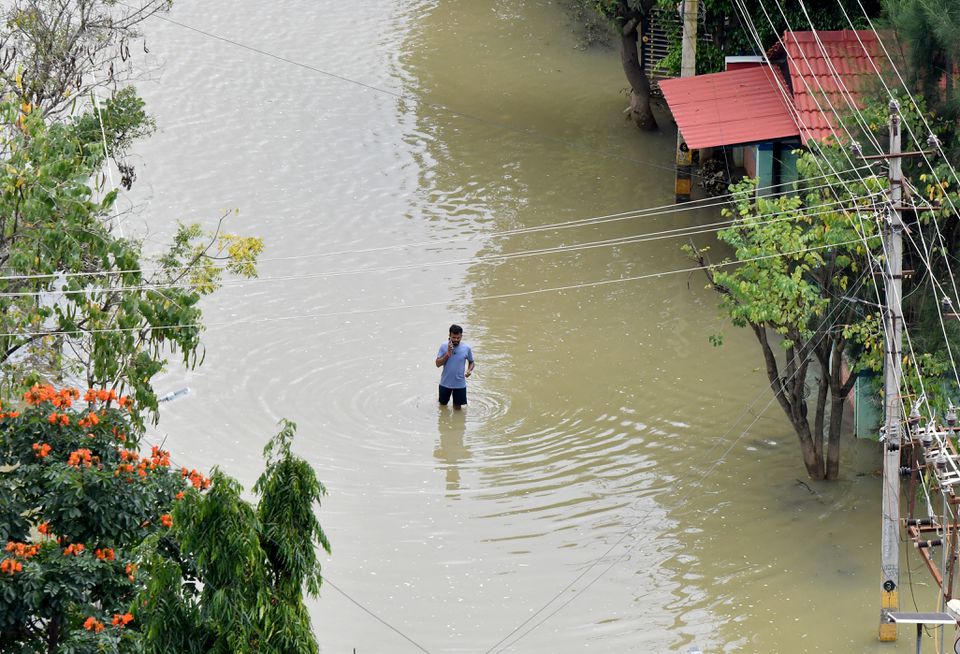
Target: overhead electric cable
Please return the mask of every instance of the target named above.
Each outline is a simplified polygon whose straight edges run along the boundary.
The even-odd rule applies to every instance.
[[[258,263],[300,260],[383,252],[411,248],[428,248],[435,245],[448,248],[451,243],[483,241],[503,237],[592,226],[641,218],[653,218],[688,211],[684,205],[671,204],[643,209],[519,228],[515,228],[502,231],[432,239],[416,242],[331,251],[258,259]],[[82,272],[43,273],[20,275],[0,275],[0,282],[11,281],[80,277],[100,277],[112,275],[180,271],[189,270],[191,266],[162,267]],[[838,200],[818,205],[812,205],[806,209],[817,209],[846,206],[846,200]],[[729,205],[727,201],[693,207],[698,209]],[[808,187],[812,190],[829,186],[825,184]],[[693,229],[697,226],[690,226],[676,229]],[[709,223],[716,226],[722,223]]]
[[[737,221],[729,220],[700,226],[696,225],[657,232],[515,252],[476,256],[468,258],[436,261],[423,261],[376,268],[360,268],[323,271],[299,274],[227,280],[220,282],[220,286],[247,286],[253,284],[327,278],[360,274],[385,273],[450,265],[477,265],[529,257],[576,252],[603,247],[615,247],[718,232],[731,227]],[[111,293],[123,291],[145,291],[175,288],[189,288],[194,285],[190,280],[172,283],[149,283],[125,286],[87,287],[76,289],[60,289],[55,292],[59,295],[88,295],[96,293]],[[37,297],[48,295],[48,290],[34,291],[0,291],[0,297]],[[757,226],[795,219],[791,216],[781,217],[765,221],[759,221],[753,224]],[[804,216],[809,217],[841,211],[846,207],[841,207],[821,212],[806,212]]]
[[[900,73],[885,44],[873,24],[862,3],[858,0],[859,5],[874,35],[893,71],[899,80],[916,114],[923,123],[931,138],[935,138],[935,134],[926,117],[916,101],[908,85]],[[920,154],[938,184],[943,183],[935,168],[923,149],[923,145],[913,132],[908,121],[904,121],[904,126],[917,147]],[[894,99],[893,93],[884,78],[856,30],[852,28],[857,39],[865,53],[882,85],[890,98]],[[960,187],[960,180],[954,167],[942,149],[937,146],[939,155],[948,167],[955,181]],[[954,292],[954,302],[960,303],[960,294],[957,290],[957,285],[951,267],[947,261],[947,271],[950,276]],[[944,197],[955,213],[960,213],[949,193],[944,193]],[[854,25],[841,2],[840,8],[851,27]],[[939,227],[934,220],[935,231],[939,232]]]
[[[256,324],[303,319],[310,319],[372,314],[395,310],[444,306],[449,304],[449,300],[415,304],[403,304],[364,309],[318,313],[311,313],[256,319],[225,321],[221,323],[195,323],[155,325],[125,328],[103,328],[68,330],[39,330],[35,332],[16,332],[0,333],[0,337],[65,336],[95,333],[125,333],[168,330],[231,326],[241,324]],[[612,285],[698,271],[701,267],[696,266],[684,268],[554,287],[483,296],[472,297],[471,302],[498,300],[555,292]],[[860,239],[786,252],[712,264],[715,269],[752,261],[766,260],[818,251],[855,243],[862,243]]]

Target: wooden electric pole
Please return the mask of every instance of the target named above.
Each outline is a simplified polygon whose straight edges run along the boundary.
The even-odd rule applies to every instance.
[[[881,557],[882,584],[879,636],[880,641],[895,641],[897,637],[897,624],[890,619],[890,613],[898,611],[900,502],[900,449],[902,442],[901,424],[903,419],[900,394],[902,335],[902,234],[904,228],[901,215],[902,187],[901,142],[899,104],[894,100],[890,101],[889,131],[890,142],[888,184],[889,203],[884,222],[884,273],[886,308],[883,318],[885,322],[885,384],[884,388],[885,428],[883,463]]]
[[[696,44],[698,20],[698,0],[682,0],[682,43],[681,78],[696,75]],[[687,202],[691,200],[692,154],[683,139],[682,134],[678,131],[677,139],[676,162],[675,197],[677,203]]]

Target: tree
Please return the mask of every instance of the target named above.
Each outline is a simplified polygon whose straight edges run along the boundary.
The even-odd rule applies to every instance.
[[[293,455],[290,448],[296,425],[283,420],[281,432],[263,450],[268,465],[253,489],[261,498],[255,507],[241,499],[241,486],[215,470],[211,491],[204,496],[194,495],[181,502],[173,513],[174,526],[169,534],[157,534],[149,541],[144,569],[151,579],[140,596],[145,652],[152,653],[264,652],[279,654],[315,654],[318,650],[302,594],[318,595],[322,579],[315,546],[332,551],[313,509],[326,492],[309,463]]]
[[[943,118],[955,119],[960,109],[960,98],[956,84],[956,77],[960,64],[960,4],[955,0],[934,3],[917,0],[884,1],[886,19],[904,45],[911,85],[918,89],[931,107]]]
[[[12,0],[0,13],[0,83],[4,88],[0,111],[0,389],[22,390],[39,380],[84,379],[88,387],[103,386],[130,393],[137,399],[134,420],[141,421],[158,407],[150,381],[171,354],[179,354],[187,367],[202,360],[200,298],[216,290],[223,275],[255,276],[255,263],[263,242],[223,232],[222,224],[211,234],[194,225],[180,225],[167,251],[154,258],[142,255],[142,241],[123,237],[115,205],[116,191],[106,192],[99,181],[108,156],[117,161],[125,188],[135,180],[134,168],[120,161],[135,141],[152,131],[153,123],[133,89],[117,87],[130,73],[130,52],[142,21],[169,8],[170,0],[147,0],[134,7],[115,0]],[[112,92],[101,104],[91,97],[98,85]]]
[[[594,0],[597,11],[612,23],[620,37],[621,64],[631,88],[629,109],[631,116],[638,127],[646,131],[657,130],[657,124],[650,105],[650,83],[642,63],[641,52],[638,48],[639,37],[656,3],[656,0]]]
[[[880,247],[875,221],[860,219],[860,212],[874,213],[870,194],[885,186],[885,181],[874,178],[841,180],[835,177],[813,183],[801,183],[796,194],[769,198],[756,196],[754,180],[746,180],[731,187],[735,209],[723,212],[734,220],[733,226],[719,233],[719,239],[734,248],[734,258],[711,265],[704,250],[693,247],[688,250],[707,274],[711,287],[721,295],[721,306],[735,326],[751,328],[762,350],[766,373],[776,399],[796,432],[807,474],[814,479],[836,479],[839,472],[843,403],[861,371],[878,365],[882,341],[876,316],[860,298],[868,298],[875,290],[871,263]],[[814,154],[804,153],[797,164],[803,180],[821,175]],[[808,416],[808,386],[814,377],[815,414]],[[849,366],[850,375],[844,379],[842,369],[844,358]]]
[[[102,645],[113,651],[130,651],[127,615],[138,584],[136,547],[146,534],[166,528],[174,498],[187,492],[182,475],[169,470],[169,454],[155,447],[149,456],[139,455],[139,438],[129,422],[129,399],[105,390],[87,392],[83,409],[74,406],[81,396],[77,390],[37,386],[26,393],[22,410],[4,410],[0,426],[0,540],[6,544],[6,557],[0,564],[0,642],[3,650],[28,652],[95,651]]]
[[[76,98],[83,98],[100,87],[115,88],[130,76],[131,44],[142,36],[137,28],[145,20],[157,13],[167,11],[172,5],[172,0],[147,0],[130,5],[118,0],[11,0],[0,12],[0,90],[3,96],[16,95],[39,110],[45,117],[74,113]]]
[[[218,470],[208,479],[195,470],[173,469],[170,453],[155,446],[141,455],[142,437],[130,418],[130,400],[109,390],[89,390],[81,402],[78,390],[38,386],[25,393],[23,408],[0,413],[0,540],[8,544],[0,558],[0,650],[7,652],[317,652],[302,594],[317,594],[321,580],[314,544],[331,550],[313,510],[325,490],[308,464],[290,453],[294,427],[290,422],[267,447],[268,464],[256,487],[261,499],[256,508],[242,500],[240,484]]]
[[[149,380],[162,369],[167,353],[180,352],[185,365],[195,365],[199,359],[201,323],[200,297],[215,291],[224,272],[250,277],[263,242],[222,232],[207,236],[197,225],[181,225],[168,250],[154,261],[143,256],[140,241],[120,237],[112,230],[115,190],[99,197],[89,184],[104,160],[100,115],[83,114],[65,123],[49,124],[27,105],[0,102],[0,115],[10,127],[0,131],[0,149],[4,154],[0,171],[0,361],[8,388],[22,388],[38,380],[82,376],[89,387],[129,388],[142,412],[156,411],[157,402]],[[142,134],[147,121],[140,99],[127,90],[116,95],[103,109],[103,128],[111,142],[121,145]]]

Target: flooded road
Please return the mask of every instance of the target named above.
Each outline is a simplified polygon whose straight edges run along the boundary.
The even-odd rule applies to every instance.
[[[213,223],[228,211],[227,231],[262,236],[266,246],[259,281],[230,282],[206,304],[206,363],[194,372],[171,371],[156,382],[160,394],[189,386],[191,394],[165,405],[157,432],[186,466],[220,465],[249,486],[261,471],[261,449],[283,416],[299,424],[297,450],[314,465],[330,491],[320,515],[335,552],[323,565],[328,584],[310,607],[323,652],[684,652],[695,644],[705,652],[910,652],[910,633],[893,646],[876,643],[879,590],[879,459],[871,443],[846,443],[843,480],[829,485],[805,483],[794,435],[770,396],[752,334],[725,326],[712,295],[679,248],[689,238],[662,232],[719,221],[717,209],[673,210],[672,126],[644,135],[622,119],[624,81],[615,50],[581,51],[562,7],[550,2],[394,1],[252,3],[209,0],[201,5],[183,3],[146,26],[154,74],[138,84],[161,130],[138,149],[138,184],[126,201],[140,211],[128,226],[160,243],[178,220]],[[465,413],[437,408],[434,357],[452,322],[461,323],[478,359]],[[934,597],[923,571],[914,571],[916,601],[928,609]],[[707,337],[723,331],[723,347],[711,347]],[[913,610],[905,579],[902,608]],[[692,238],[710,244],[710,232]]]

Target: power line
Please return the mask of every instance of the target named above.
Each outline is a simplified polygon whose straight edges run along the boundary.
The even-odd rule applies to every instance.
[[[429,654],[428,650],[410,637],[369,609],[336,585],[325,575],[323,577],[323,583],[328,584],[349,601],[382,624],[402,637],[423,652]]]
[[[303,319],[310,319],[372,314],[401,309],[425,308],[448,305],[448,300],[415,304],[404,304],[366,309],[318,313],[312,313],[256,319],[227,321],[219,323],[192,323],[123,328],[107,328],[67,330],[53,330],[34,333],[24,332],[0,333],[0,337],[26,337],[41,334],[47,336],[73,336],[81,334],[140,332],[144,331],[188,329],[196,329],[204,327],[221,327],[242,324],[256,324]],[[639,275],[523,291],[470,298],[472,302],[508,299],[546,293],[597,287],[693,272],[700,270],[699,266],[656,272]],[[715,268],[732,266],[751,261],[767,260],[787,256],[798,255],[855,243],[861,243],[862,239],[848,241],[787,252],[713,264]]]
[[[362,274],[396,272],[404,270],[453,265],[476,265],[528,257],[575,252],[603,247],[614,247],[682,237],[688,237],[721,231],[737,223],[735,218],[699,226],[695,225],[662,231],[573,244],[508,253],[476,256],[471,258],[420,262],[375,268],[360,268],[324,271],[302,274],[227,280],[218,283],[222,286],[244,286],[252,284],[326,278]],[[166,283],[151,283],[122,286],[86,287],[78,289],[66,289],[30,291],[0,291],[0,298],[38,297],[50,294],[63,295],[88,295],[100,292],[145,291],[178,288],[190,288],[195,285],[189,281]],[[845,210],[845,200],[821,205],[828,208],[821,212],[809,211],[804,213],[805,218]],[[793,216],[781,217],[753,223],[757,226],[793,220]],[[868,199],[873,196],[867,195],[853,199],[857,201]],[[759,218],[777,214],[759,214]],[[67,278],[68,273],[55,279]],[[0,281],[14,279],[8,276]]]
[[[410,243],[398,243],[381,246],[258,259],[258,263],[300,260],[384,252],[412,248],[427,248],[435,246],[449,247],[451,243],[468,242],[551,231],[587,227],[633,219],[659,217],[687,211],[728,205],[729,201],[712,198],[709,202],[698,206],[669,204],[642,209],[564,221],[535,226],[510,229],[496,232],[439,239],[431,239]],[[115,270],[25,274],[0,276],[0,282],[83,277],[103,277],[116,275],[181,271],[190,270],[193,266],[171,266],[164,267]],[[806,208],[815,209],[844,206],[845,201],[838,200]],[[698,228],[691,226],[656,233],[661,234]],[[810,186],[808,191],[828,187],[829,184]],[[733,224],[734,220],[707,224],[707,225]],[[773,216],[778,214],[764,214],[757,217]],[[704,199],[696,202],[705,202],[709,199]]]

